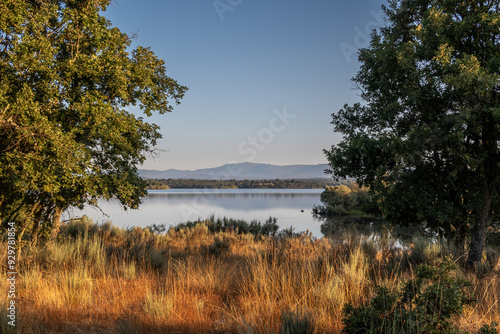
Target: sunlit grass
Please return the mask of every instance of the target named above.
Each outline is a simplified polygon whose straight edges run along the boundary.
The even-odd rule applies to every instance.
[[[162,290],[157,293],[153,293],[149,290],[147,290],[144,303],[144,309],[145,313],[153,317],[158,318],[163,318],[167,317],[171,314],[173,309],[174,303],[173,297],[168,295],[166,291]]]
[[[342,309],[345,304],[361,305],[373,297],[375,286],[381,285],[394,292],[413,274],[417,264],[436,261],[449,252],[445,245],[421,237],[401,249],[386,235],[369,239],[353,234],[338,236],[334,239],[317,239],[306,233],[293,236],[256,236],[231,230],[212,232],[206,223],[158,234],[142,228],[120,229],[109,224],[98,225],[85,218],[62,226],[58,242],[24,249],[18,284],[20,308],[23,320],[20,324],[22,333],[61,332],[75,331],[86,333],[160,333],[174,331],[189,333],[208,332],[249,332],[278,333],[286,328],[314,328],[314,333],[339,333],[342,329]],[[459,274],[472,281],[472,288],[478,301],[476,305],[465,310],[463,316],[454,320],[462,329],[476,331],[483,323],[500,322],[500,286],[497,250],[489,249],[478,275]],[[1,289],[6,292],[7,286],[2,278]],[[0,259],[7,258],[2,250]]]

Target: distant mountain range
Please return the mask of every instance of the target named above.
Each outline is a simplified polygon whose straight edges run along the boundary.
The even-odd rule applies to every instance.
[[[329,178],[329,175],[324,174],[324,170],[329,168],[327,164],[309,165],[295,165],[281,166],[268,164],[252,163],[241,163],[227,164],[219,167],[193,170],[183,170],[171,169],[162,171],[158,170],[153,170],[139,169],[139,175],[145,179],[187,179],[210,180],[232,180],[230,179],[241,180],[288,179],[304,179]]]

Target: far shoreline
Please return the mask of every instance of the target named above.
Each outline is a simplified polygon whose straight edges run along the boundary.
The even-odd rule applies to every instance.
[[[147,190],[187,189],[325,189],[326,186],[338,185],[343,183],[342,181],[338,182],[330,178],[323,178],[319,179],[276,179],[272,180],[268,179],[264,180],[210,180],[188,179],[147,179],[148,185]]]

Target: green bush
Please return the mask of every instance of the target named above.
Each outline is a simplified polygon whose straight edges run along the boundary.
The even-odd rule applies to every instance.
[[[164,224],[154,224],[146,226],[146,230],[147,229],[152,233],[158,235],[165,233],[167,230],[167,226]]]
[[[452,318],[461,315],[464,306],[474,304],[469,287],[471,283],[455,277],[453,273],[456,267],[449,257],[437,265],[421,265],[418,269],[416,277],[408,281],[399,292],[390,292],[387,288],[379,287],[375,290],[376,296],[367,304],[355,308],[350,304],[346,304],[343,311],[345,316],[342,320],[345,326],[342,333],[461,333],[451,321]],[[494,325],[484,326],[481,333],[490,333]]]
[[[275,236],[279,228],[277,221],[277,218],[273,217],[269,217],[266,221],[262,227],[262,234],[268,236]]]
[[[178,224],[170,229],[176,232],[187,229],[192,229],[200,224],[204,224],[207,226],[210,233],[215,233],[227,231],[233,231],[239,234],[251,233],[255,236],[260,236],[264,235],[266,236],[275,235],[279,228],[277,221],[277,218],[269,217],[264,224],[258,221],[254,220],[249,223],[243,220],[224,217],[215,219],[213,215],[210,218],[204,220],[190,221]]]
[[[371,196],[369,193],[367,188],[360,188],[354,183],[347,186],[346,185],[330,186],[326,186],[324,191],[321,195],[320,199],[324,205],[323,207],[316,207],[313,211],[319,215],[326,216],[360,214],[368,211],[371,200]]]
[[[227,237],[223,237],[222,239],[218,237],[216,237],[213,243],[209,246],[208,247],[208,253],[212,255],[219,256],[228,254],[230,251],[230,242],[228,238]]]

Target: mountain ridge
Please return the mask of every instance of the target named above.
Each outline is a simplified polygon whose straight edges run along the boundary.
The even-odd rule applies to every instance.
[[[286,165],[282,166],[269,164],[244,162],[245,163],[230,163],[217,167],[192,170],[169,169],[165,170],[155,170],[139,169],[139,175],[145,179],[187,179],[210,180],[230,180],[232,179],[239,180],[288,179],[301,179],[330,178],[323,171],[328,168],[328,164],[304,165],[305,164]]]

